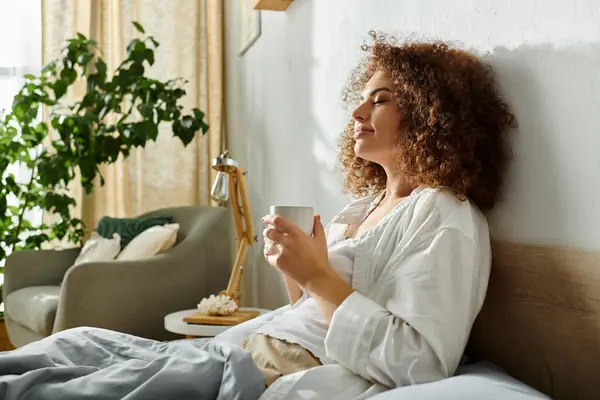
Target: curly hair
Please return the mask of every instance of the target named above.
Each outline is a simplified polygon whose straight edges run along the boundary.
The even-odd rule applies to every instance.
[[[362,49],[368,53],[351,74],[343,93],[344,101],[351,105],[357,103],[368,80],[378,71],[386,72],[395,84],[394,95],[405,116],[402,129],[398,134],[396,148],[397,162],[408,184],[415,187],[421,185],[446,188],[460,199],[469,199],[484,211],[491,209],[498,200],[504,176],[510,157],[508,131],[518,125],[507,104],[502,100],[490,66],[480,61],[471,53],[442,42],[406,42],[398,45],[396,39],[370,32],[374,41],[372,45],[363,44]],[[381,166],[357,156],[354,151],[353,124],[352,120],[347,126],[340,140],[340,166],[345,175],[344,188],[356,196],[363,196],[383,190],[386,184],[386,174]]]

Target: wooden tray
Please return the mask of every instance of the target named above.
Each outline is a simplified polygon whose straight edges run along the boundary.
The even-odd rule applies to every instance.
[[[202,314],[199,312],[184,318],[184,322],[191,324],[216,325],[236,325],[256,317],[261,313],[259,311],[243,310],[238,310],[232,314],[225,316],[211,316]]]

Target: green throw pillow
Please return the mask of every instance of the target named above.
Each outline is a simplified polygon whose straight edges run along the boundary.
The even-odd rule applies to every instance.
[[[121,238],[121,248],[123,248],[138,235],[148,228],[159,225],[163,225],[173,223],[173,218],[166,216],[141,217],[135,218],[114,218],[105,216],[101,218],[95,230],[101,236],[109,239],[113,237],[114,233],[118,233]]]

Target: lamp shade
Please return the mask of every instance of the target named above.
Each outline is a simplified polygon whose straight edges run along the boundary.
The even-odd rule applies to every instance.
[[[226,151],[221,155],[214,158],[212,162],[212,168],[216,170],[230,173],[234,173],[239,167],[239,163],[233,159],[229,157],[228,151]]]

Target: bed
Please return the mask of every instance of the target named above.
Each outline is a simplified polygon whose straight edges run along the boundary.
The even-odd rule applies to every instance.
[[[495,400],[572,399],[600,399],[600,252],[568,248],[498,242],[493,245],[493,265],[487,297],[482,310],[476,321],[466,350],[467,362],[459,368],[455,376],[436,382],[388,390],[365,380],[338,365],[325,365],[280,378],[263,393],[264,381],[247,352],[237,345],[256,328],[288,307],[282,308],[230,329],[212,340],[202,339],[159,342],[101,329],[84,327],[64,331],[11,352],[0,354],[0,398],[19,399],[18,392],[33,398],[48,398],[50,389],[56,395],[50,398],[77,399],[94,392],[97,398],[116,399],[121,392],[133,400],[164,398],[159,392],[182,399],[213,398],[219,393],[219,399],[302,400],[314,399],[341,400],[361,399],[382,400],[464,400],[487,399]],[[192,375],[203,379],[188,379]]]
[[[600,399],[600,301],[600,252],[553,246],[543,246],[503,242],[494,242],[493,247],[493,265],[487,297],[482,310],[474,326],[467,350],[468,364],[460,367],[456,376],[439,382],[386,391],[382,388],[368,383],[336,365],[323,366],[281,378],[264,393],[260,400],[293,399],[366,399],[379,400],[434,399],[442,400],[497,399],[525,400],[538,399]],[[239,341],[259,324],[272,317],[283,308],[242,326],[234,328],[217,337],[217,340]]]

